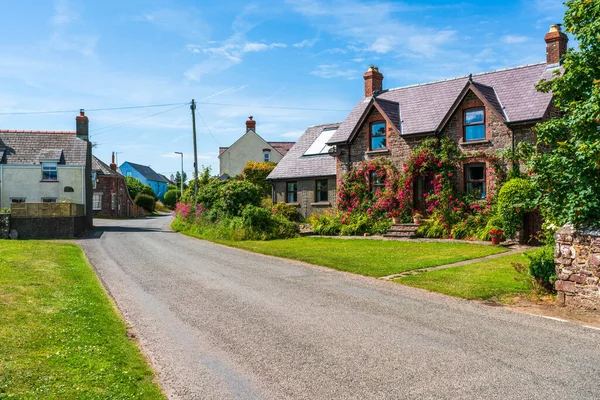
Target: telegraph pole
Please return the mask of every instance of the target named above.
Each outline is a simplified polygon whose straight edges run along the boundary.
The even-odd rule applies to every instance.
[[[197,153],[196,125],[195,116],[196,104],[194,99],[192,99],[190,108],[192,112],[193,136],[194,154],[194,174],[195,172],[194,181],[195,188],[194,205],[197,201],[198,189],[198,182],[199,178],[198,174]]]

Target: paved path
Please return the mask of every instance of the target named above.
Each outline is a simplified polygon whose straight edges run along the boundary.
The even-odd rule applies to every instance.
[[[143,220],[96,220],[99,230],[80,243],[122,312],[135,329],[144,350],[159,373],[159,380],[171,399],[383,399],[600,399],[600,331],[584,327],[481,305],[387,282],[300,263],[236,250],[183,236],[167,230],[168,216]]]

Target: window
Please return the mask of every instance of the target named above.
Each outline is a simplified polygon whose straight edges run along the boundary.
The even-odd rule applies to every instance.
[[[96,189],[97,184],[96,179],[97,181],[97,174],[94,170],[92,173],[92,188],[95,189]]]
[[[131,177],[132,175],[131,171],[127,171],[126,174],[127,177]]]
[[[270,151],[266,150],[264,151],[263,152],[264,162],[269,162],[270,160]]]
[[[306,151],[303,155],[306,156],[325,154],[327,154],[332,147],[326,144],[330,140],[337,130],[338,129],[324,129],[314,141],[311,145]]]
[[[381,176],[378,176],[376,171],[372,171],[370,174],[370,180],[371,192],[376,193],[378,189],[380,193],[382,192],[385,186],[385,176],[379,177]]]
[[[115,193],[111,194],[111,210],[115,210],[116,208],[116,203],[117,197]]]
[[[465,166],[465,175],[466,189],[467,193],[474,193],[480,198],[486,198],[485,164],[471,164]]]
[[[328,202],[328,181],[329,180],[326,179],[322,180],[316,180],[315,201],[318,202]]]
[[[297,182],[287,182],[286,185],[286,202],[289,203],[296,203],[297,201]]]
[[[479,108],[475,109],[469,109],[465,111],[464,115],[465,137],[465,141],[480,140],[485,139],[485,119],[484,108]]]
[[[57,199],[55,198],[41,198],[42,203],[56,203]]]
[[[94,193],[93,196],[93,210],[101,210],[102,208],[102,193]]]
[[[26,198],[10,198],[10,202],[13,203],[22,203],[26,202]]]
[[[55,163],[42,163],[42,180],[47,181],[56,181],[57,179],[57,164]]]
[[[387,148],[386,141],[386,123],[382,121],[378,121],[380,122],[375,122],[370,125],[370,150],[379,150]]]

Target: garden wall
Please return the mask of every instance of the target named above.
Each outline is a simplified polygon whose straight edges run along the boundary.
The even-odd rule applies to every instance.
[[[86,220],[85,216],[66,217],[16,217],[11,217],[11,228],[17,231],[19,239],[46,239],[75,238],[80,236],[86,231]]]
[[[600,309],[600,230],[588,229],[576,229],[570,225],[566,225],[558,230],[555,236],[555,263],[557,280],[554,286],[558,292],[557,301],[564,305],[589,309]]]

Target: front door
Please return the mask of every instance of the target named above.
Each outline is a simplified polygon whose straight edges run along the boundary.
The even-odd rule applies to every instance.
[[[422,215],[427,215],[427,208],[425,194],[429,194],[433,193],[434,184],[433,186],[434,174],[430,173],[424,176],[420,176],[415,179],[413,191],[414,201],[414,209],[419,210]]]

